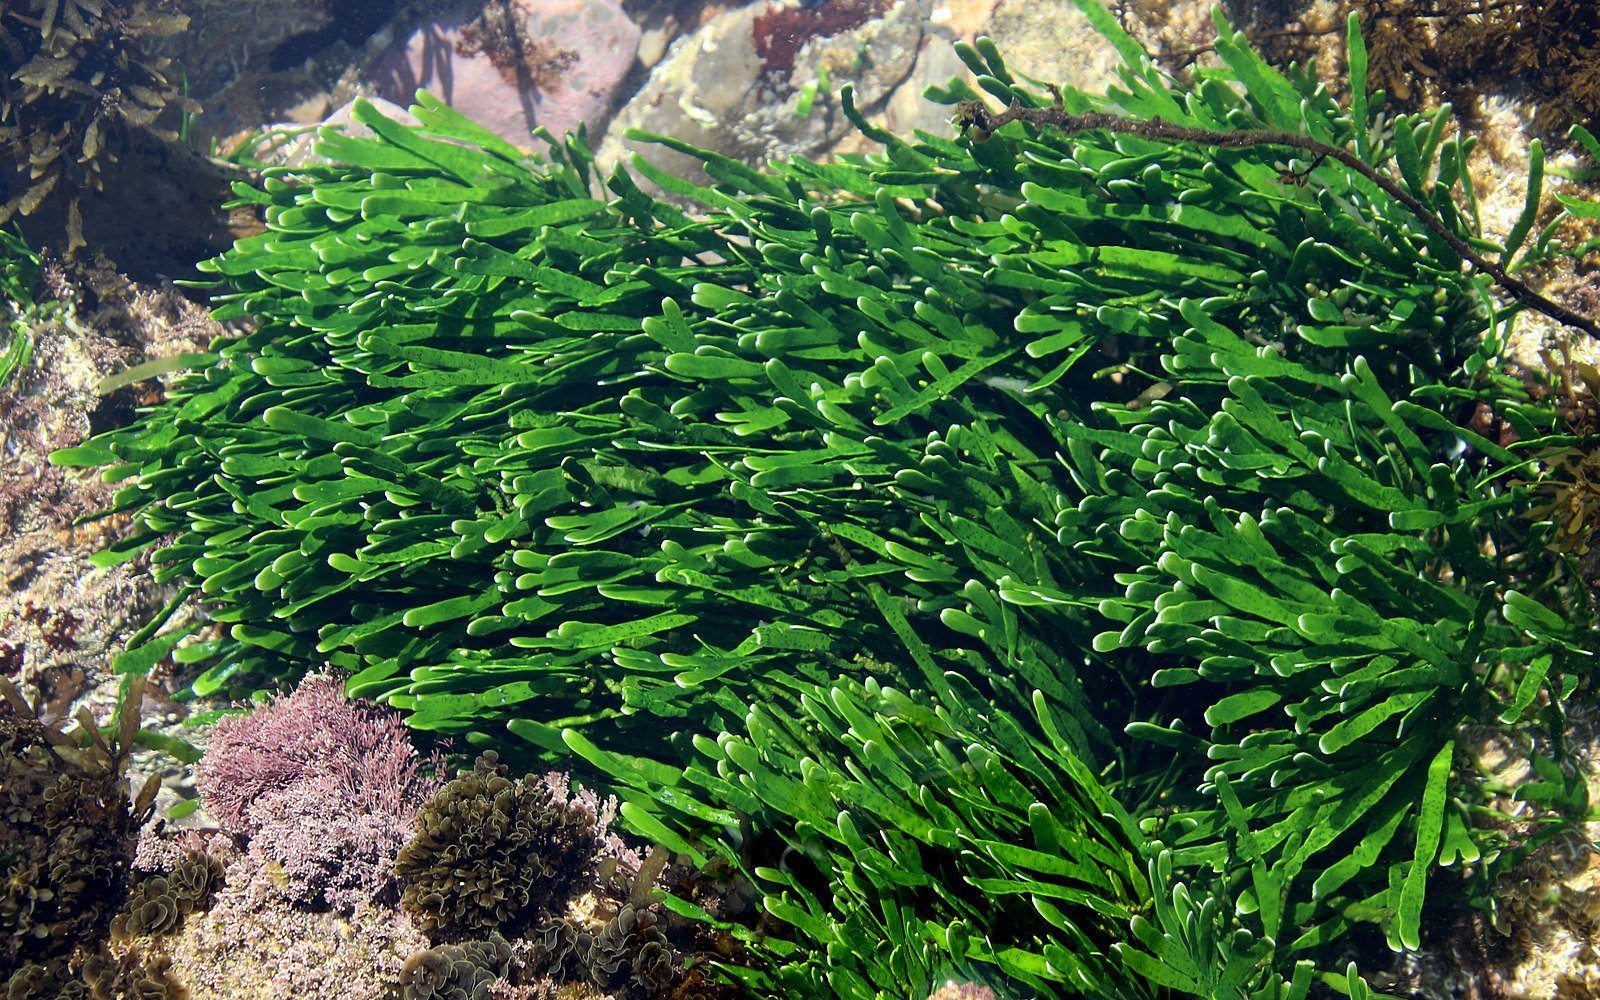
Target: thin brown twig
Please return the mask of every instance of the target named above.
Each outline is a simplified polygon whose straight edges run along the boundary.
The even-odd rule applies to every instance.
[[[1015,101],[1003,111],[995,114],[982,101],[966,101],[957,106],[956,122],[978,142],[1010,122],[1021,121],[1040,127],[1054,127],[1068,134],[1095,131],[1132,135],[1148,139],[1232,149],[1266,146],[1284,146],[1336,161],[1364,177],[1400,203],[1472,267],[1488,275],[1516,301],[1561,323],[1600,339],[1600,324],[1550,299],[1510,275],[1501,264],[1484,257],[1453,232],[1437,216],[1389,176],[1370,165],[1348,150],[1296,133],[1272,130],[1222,132],[1174,124],[1158,118],[1136,120],[1102,112],[1067,113],[1058,90],[1052,88],[1056,103],[1048,108],[1025,108]]]

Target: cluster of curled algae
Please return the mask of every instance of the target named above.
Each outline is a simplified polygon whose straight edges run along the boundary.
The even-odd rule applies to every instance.
[[[658,913],[631,903],[625,904],[596,931],[569,917],[545,922],[537,929],[535,952],[551,970],[607,990],[620,991],[624,995],[650,994],[667,989],[676,977],[678,964],[676,956],[663,930]]]
[[[70,962],[102,943],[113,916],[125,898],[137,832],[151,813],[157,783],[152,779],[131,802],[125,778],[143,685],[136,681],[125,700],[115,736],[108,740],[85,712],[80,715],[76,729],[66,734],[44,723],[11,683],[0,677],[0,968],[16,970],[13,977],[42,975],[53,978]]]
[[[446,783],[417,814],[415,836],[401,851],[394,870],[403,887],[401,907],[440,944],[411,956],[400,978],[407,1000],[442,997],[452,1000],[525,1000],[550,994],[565,997],[715,997],[724,992],[683,974],[682,956],[671,935],[684,928],[652,901],[668,860],[669,852],[658,848],[642,859],[608,831],[615,803],[603,804],[590,792],[570,793],[567,776],[558,772],[512,779],[492,751],[478,758],[473,769]],[[487,940],[463,941],[464,935],[488,933]]]
[[[531,775],[512,781],[492,750],[479,757],[472,770],[447,783],[417,814],[415,836],[401,849],[394,870],[403,885],[402,906],[424,929],[511,930],[525,925],[540,912],[563,904],[577,888],[592,881],[601,841],[594,812],[545,781]]]
[[[402,1000],[487,1000],[493,986],[511,973],[514,955],[511,945],[500,935],[492,934],[489,938],[442,945],[419,952],[406,961],[401,974]]]
[[[169,960],[162,956],[155,956],[147,961],[121,960],[108,957],[102,953],[90,957],[85,963],[82,978],[87,993],[86,1000],[182,1000],[188,996],[186,989],[171,974]]]
[[[111,929],[114,939],[162,935],[176,931],[188,914],[208,907],[223,878],[223,867],[219,861],[202,851],[188,849],[168,874],[148,875],[135,883],[122,909],[112,920]]]

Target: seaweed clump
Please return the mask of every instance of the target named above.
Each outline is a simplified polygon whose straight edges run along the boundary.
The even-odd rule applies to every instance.
[[[514,7],[508,0],[492,0],[464,26],[454,48],[458,55],[469,57],[482,53],[486,55],[508,84],[519,87],[525,79],[544,92],[558,88],[563,74],[577,64],[582,55],[578,51],[561,47],[547,37],[529,38]]]
[[[553,781],[529,775],[513,782],[492,750],[478,757],[473,770],[447,783],[418,813],[416,835],[400,851],[394,870],[403,883],[402,905],[424,929],[488,930],[522,925],[539,912],[565,903],[575,889],[590,882],[602,841],[596,813],[580,800],[571,800]]]
[[[1456,0],[1444,5],[1449,14],[1439,20],[1432,64],[1447,85],[1458,81],[1473,88],[1491,88],[1494,81],[1513,80],[1536,105],[1535,125],[1543,130],[1560,131],[1572,124],[1592,124],[1600,104],[1600,9],[1586,0],[1529,0],[1491,4]]]
[[[170,872],[145,876],[135,883],[123,908],[112,920],[111,930],[114,937],[158,936],[175,932],[190,913],[207,908],[224,877],[221,862],[201,850],[186,850]]]
[[[677,976],[678,960],[664,930],[660,913],[632,902],[625,903],[602,925],[593,931],[571,917],[548,922],[539,928],[534,943],[535,949],[550,969],[578,981],[585,981],[623,996],[649,996],[669,988]]]
[[[36,303],[33,294],[41,259],[17,235],[0,230],[0,338],[5,343],[0,349],[0,388],[27,364],[33,348],[34,328],[54,310],[49,303]]]
[[[1600,580],[1600,545],[1596,545],[1596,529],[1600,524],[1600,368],[1577,360],[1566,365],[1566,378],[1555,408],[1568,434],[1558,437],[1542,457],[1546,472],[1538,490],[1548,501],[1528,511],[1529,519],[1549,518],[1554,528],[1548,547],[1556,553],[1574,558],[1584,578],[1592,584]],[[1552,371],[1561,370],[1557,359],[1546,357]]]
[[[155,956],[145,961],[112,959],[103,954],[96,954],[86,961],[82,976],[89,1000],[186,1000],[189,991],[171,974],[169,960],[161,956]]]
[[[158,120],[169,107],[198,111],[165,74],[171,60],[151,53],[152,40],[182,32],[189,20],[157,3],[108,0],[0,0],[0,65],[19,68],[0,75],[0,225],[16,214],[31,215],[53,194],[66,198],[68,248],[84,245],[79,194],[103,189],[103,171],[141,134],[172,142],[178,133],[158,127]]]
[[[834,36],[855,28],[876,17],[883,15],[893,5],[883,0],[827,0],[816,7],[772,5],[752,21],[752,38],[754,50],[765,74],[783,74],[792,70],[800,52],[811,39]]]
[[[581,138],[556,148],[548,171],[424,94],[408,127],[355,103],[373,139],[323,131],[318,165],[276,172],[258,193],[271,227],[209,267],[227,280],[218,315],[259,321],[139,425],[57,455],[62,463],[140,469],[117,503],[142,525],[119,553],[162,539],[161,578],[187,580],[234,624],[212,669],[232,686],[328,663],[353,673],[350,689],[408,710],[417,728],[528,742],[548,759],[577,754],[628,796],[630,820],[696,866],[746,873],[759,902],[719,925],[752,961],[719,968],[763,995],[906,998],[977,966],[1032,996],[1300,996],[1361,924],[1401,951],[1420,948],[1430,894],[1495,877],[1514,851],[1460,734],[1488,716],[1539,737],[1592,666],[1594,621],[1538,552],[1550,525],[1520,520],[1535,487],[1511,481],[1556,417],[1500,366],[1506,318],[1481,255],[1465,138],[1450,137],[1447,114],[1378,116],[1358,32],[1351,35],[1351,108],[1305,78],[1278,76],[1231,31],[1214,43],[1226,65],[1191,91],[1158,72],[1103,8],[1081,2],[1127,58],[1122,88],[1102,96],[1023,88],[986,41],[956,49],[1013,120],[977,122],[978,92],[958,82],[934,96],[966,110],[964,137],[901,140],[855,117],[883,155],[755,169],[700,151],[715,187],[701,189],[637,161],[638,176],[703,206],[703,218],[651,198],[621,169],[598,191]],[[536,916],[569,869],[530,833],[572,813],[555,788],[507,778],[490,757],[426,807],[399,866],[412,914],[451,935]],[[1551,258],[1536,185],[1496,256],[1503,275]],[[1481,404],[1518,432],[1503,446],[1459,424]],[[633,916],[608,936],[648,944],[652,925]],[[1102,123],[1074,134],[1025,108]],[[1349,969],[1321,975],[1353,997],[1365,989]],[[150,635],[147,656],[183,639],[182,627]],[[439,198],[467,195],[460,219],[440,219]],[[1538,793],[1574,803],[1582,789],[1550,781]]]
[[[345,697],[343,681],[329,674],[306,678],[293,692],[273,698],[252,712],[221,720],[196,774],[200,792],[220,824],[232,834],[250,837],[250,847],[274,872],[285,895],[300,903],[351,911],[364,900],[391,902],[398,893],[391,870],[395,855],[412,835],[417,805],[441,786],[433,771],[438,764],[418,755],[397,715]]]
[[[77,729],[66,733],[44,723],[11,682],[0,677],[0,969],[12,971],[9,980],[0,985],[11,995],[27,983],[60,982],[68,965],[82,968],[87,981],[92,970],[85,963],[104,940],[115,913],[125,900],[137,833],[152,812],[158,779],[148,780],[136,797],[130,799],[126,773],[137,722],[144,680],[135,677],[124,701],[116,731],[109,740],[84,710],[79,712]]]
[[[402,1000],[488,1000],[493,986],[511,974],[514,955],[511,946],[501,935],[493,934],[487,939],[442,945],[419,952],[406,961],[401,974]]]

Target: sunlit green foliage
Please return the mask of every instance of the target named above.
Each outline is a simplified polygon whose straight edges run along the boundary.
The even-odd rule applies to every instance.
[[[794,939],[754,936],[736,924],[725,925],[771,964],[760,969],[730,969],[757,996],[917,997],[949,978],[990,984],[1001,997],[1065,995],[1120,1000],[1166,996],[1304,998],[1316,976],[1312,963],[1287,961],[1274,945],[1239,926],[1230,901],[1208,883],[1199,899],[1175,876],[1170,852],[1149,848],[1133,820],[1065,743],[1040,695],[1033,714],[1020,717],[985,710],[982,696],[960,681],[938,710],[870,679],[802,689],[797,710],[753,706],[740,732],[695,739],[700,756],[665,800],[701,820],[732,822],[689,798],[725,804],[760,830],[785,829],[790,850],[773,866],[749,866],[750,847],[725,838],[712,847],[725,864],[746,867],[766,892],[764,911],[793,928]],[[637,799],[624,814],[685,853],[697,848],[657,825]],[[1353,973],[1322,978],[1345,989],[1363,989]],[[667,901],[679,913],[710,920],[691,903]],[[612,761],[615,773],[644,785],[625,762]],[[579,752],[601,759],[579,739]]]
[[[40,308],[34,303],[34,283],[40,259],[19,236],[7,230],[0,229],[0,341],[5,345],[0,351],[0,387],[25,366],[32,353],[34,329],[40,319]]]
[[[264,207],[270,228],[212,263],[222,315],[259,321],[137,424],[58,455],[67,464],[109,464],[141,529],[102,557],[114,563],[170,534],[156,569],[227,630],[176,655],[209,663],[194,692],[244,691],[328,663],[351,672],[350,690],[404,708],[413,727],[588,759],[626,802],[623,815],[642,835],[746,867],[788,935],[750,937],[760,969],[733,973],[788,996],[905,997],[954,967],[982,966],[1045,995],[1304,997],[1319,948],[1362,921],[1415,948],[1429,879],[1465,862],[1488,874],[1508,860],[1456,736],[1470,722],[1559,727],[1560,702],[1586,667],[1589,621],[1535,559],[1549,526],[1519,519],[1556,414],[1495,368],[1511,313],[1402,205],[1340,164],[1010,125],[984,142],[870,132],[883,154],[759,170],[661,138],[703,159],[714,186],[698,188],[638,161],[599,184],[580,134],[539,164],[422,94],[412,128],[357,105],[373,139],[323,134],[324,165],[274,170],[246,198]],[[1448,115],[1384,117],[1363,90],[1359,44],[1351,51],[1356,107],[1342,110],[1314,81],[1278,75],[1223,26],[1219,69],[1186,90],[1161,77],[1103,10],[1082,1],[1130,62],[1109,98],[1065,92],[1064,103],[1217,130],[1273,127],[1344,145],[1397,176],[1457,234],[1521,264],[1554,249],[1526,220],[1504,246],[1482,239]],[[1041,104],[982,43],[958,48],[992,99]],[[190,632],[154,621],[120,663],[144,670]],[[1479,405],[1507,420],[1522,441],[1502,446],[1466,426]],[[1570,810],[1583,793],[1557,769],[1534,793]],[[638,175],[679,199],[647,196]]]

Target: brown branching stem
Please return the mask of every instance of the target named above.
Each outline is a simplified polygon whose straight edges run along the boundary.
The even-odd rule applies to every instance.
[[[1136,120],[1102,112],[1069,113],[1063,108],[1058,90],[1054,106],[1028,109],[1015,102],[997,114],[980,101],[966,101],[957,106],[956,121],[976,141],[986,140],[993,132],[1016,120],[1040,127],[1052,127],[1068,134],[1093,131],[1132,135],[1146,139],[1227,149],[1278,146],[1296,149],[1321,159],[1332,159],[1367,179],[1409,210],[1421,222],[1473,268],[1490,276],[1513,300],[1552,319],[1600,340],[1600,323],[1550,299],[1510,275],[1503,265],[1484,257],[1453,232],[1430,210],[1396,181],[1346,149],[1291,132],[1264,130],[1222,132],[1180,125],[1157,118]]]

